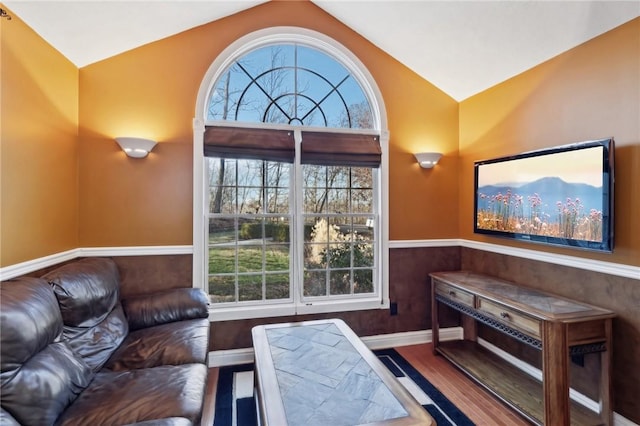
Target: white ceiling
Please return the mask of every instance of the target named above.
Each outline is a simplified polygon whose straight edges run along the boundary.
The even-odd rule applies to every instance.
[[[317,5],[357,32],[458,101],[480,92],[640,15],[640,0],[626,1],[563,1],[541,0],[534,1],[432,0],[395,1],[391,0],[311,0]],[[182,1],[178,0],[132,1],[102,0],[97,1],[25,0],[8,0],[3,3],[79,68],[136,47],[221,18],[264,2],[264,0],[216,0]]]

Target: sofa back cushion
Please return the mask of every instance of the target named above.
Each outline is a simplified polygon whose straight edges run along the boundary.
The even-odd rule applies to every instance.
[[[119,300],[119,288],[120,280],[117,266],[113,260],[104,258],[86,258],[62,266],[42,276],[51,285],[59,305],[64,325],[63,338],[75,352],[79,354],[96,373],[122,342],[128,333],[128,325]]]
[[[46,281],[35,278],[23,278],[0,283],[0,397],[2,409],[22,425],[51,425],[65,409],[92,380],[93,374],[88,365],[70,349],[66,342],[60,340],[63,324],[55,296]]]

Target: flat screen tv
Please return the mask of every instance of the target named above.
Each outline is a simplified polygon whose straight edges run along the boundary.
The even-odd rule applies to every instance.
[[[475,162],[475,203],[474,232],[519,240],[605,252],[613,252],[614,138],[608,138],[571,144],[533,151],[510,156]]]

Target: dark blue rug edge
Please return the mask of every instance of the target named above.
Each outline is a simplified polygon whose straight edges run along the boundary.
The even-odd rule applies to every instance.
[[[435,402],[438,407],[445,411],[447,415],[458,426],[476,426],[467,416],[434,386],[394,349],[390,348],[372,351],[378,356],[383,355],[390,356],[407,375]]]

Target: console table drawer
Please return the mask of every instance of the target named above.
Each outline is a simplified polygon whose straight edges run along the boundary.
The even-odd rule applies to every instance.
[[[504,324],[520,330],[533,337],[540,338],[541,334],[540,329],[540,322],[537,320],[523,314],[501,305],[482,298],[478,298],[478,310],[489,314],[499,319]]]
[[[465,291],[441,282],[435,282],[436,288],[436,293],[445,297],[449,299],[473,308],[475,296],[472,294]]]

